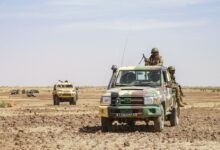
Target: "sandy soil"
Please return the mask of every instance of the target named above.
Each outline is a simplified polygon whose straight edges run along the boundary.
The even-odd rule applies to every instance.
[[[181,109],[181,116],[180,125],[176,127],[170,127],[169,122],[166,123],[166,126],[163,132],[159,133],[154,132],[151,126],[146,126],[141,124],[133,128],[130,128],[126,126],[115,126],[113,131],[109,133],[101,133],[100,120],[98,113],[99,97],[106,90],[102,88],[85,88],[80,90],[80,98],[76,106],[69,106],[68,103],[64,103],[59,106],[53,106],[50,91],[45,90],[41,92],[39,96],[35,98],[28,98],[24,95],[10,96],[8,91],[0,91],[0,99],[4,99],[6,101],[15,101],[17,106],[10,108],[0,108],[0,149],[8,150],[35,149],[49,149],[53,150],[58,149],[83,149],[126,149],[130,150],[141,149],[169,149],[174,150],[178,149],[182,150],[189,149],[211,149],[216,150],[220,149],[220,92],[202,92],[198,90],[185,90],[185,100],[189,105]]]

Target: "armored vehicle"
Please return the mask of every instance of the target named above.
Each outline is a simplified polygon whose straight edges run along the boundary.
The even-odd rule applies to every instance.
[[[100,112],[102,129],[105,132],[111,130],[113,122],[125,123],[130,126],[134,126],[136,121],[144,121],[148,124],[149,121],[153,121],[155,131],[159,132],[163,130],[165,121],[170,121],[171,126],[176,126],[179,122],[179,118],[180,110],[177,104],[174,90],[172,90],[170,75],[166,67],[160,66],[142,66],[126,67],[118,68],[115,66],[112,67],[113,73],[112,77],[108,86],[108,90],[102,95],[99,108]]]
[[[76,105],[76,101],[78,100],[78,88],[73,87],[73,85],[67,81],[59,81],[54,85],[53,92],[53,99],[54,105],[59,105],[61,101],[62,102],[69,102],[70,105]]]

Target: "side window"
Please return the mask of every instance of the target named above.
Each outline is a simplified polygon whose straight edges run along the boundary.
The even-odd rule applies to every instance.
[[[163,73],[161,73],[161,84],[163,84],[165,82]]]
[[[165,82],[167,82],[171,81],[171,79],[170,75],[168,71],[163,71],[163,78]]]
[[[167,82],[171,81],[170,73],[167,71],[166,70],[167,74]]]

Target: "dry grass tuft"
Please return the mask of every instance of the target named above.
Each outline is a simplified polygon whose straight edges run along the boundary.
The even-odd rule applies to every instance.
[[[5,101],[1,100],[0,103],[0,108],[14,107],[15,106],[15,102],[14,101],[8,102],[6,103]]]
[[[6,105],[5,101],[1,100],[0,103],[0,108],[5,108],[6,106]]]

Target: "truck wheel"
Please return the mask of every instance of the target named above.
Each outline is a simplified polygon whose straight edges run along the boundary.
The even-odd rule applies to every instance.
[[[76,105],[76,102],[74,98],[71,98],[69,102],[71,106],[72,105]]]
[[[172,110],[170,117],[170,122],[171,126],[175,126],[179,124],[179,118],[180,112],[180,108],[179,108],[177,103],[175,103],[175,105],[173,109]]]
[[[54,105],[56,105],[56,101],[54,97],[53,100]]]
[[[112,128],[112,121],[108,118],[101,117],[101,120],[102,132],[107,132],[111,130]]]
[[[76,102],[78,99],[78,93],[76,93]]]
[[[154,121],[154,128],[156,132],[161,132],[164,128],[164,120],[165,118],[164,113],[164,109],[162,105],[161,105],[160,109],[161,107],[161,116],[157,117]]]
[[[60,102],[59,97],[55,96],[54,97],[54,105],[60,105]]]
[[[135,126],[135,121],[131,120],[129,120],[128,122],[127,120],[127,125],[132,127]]]

